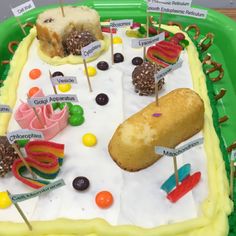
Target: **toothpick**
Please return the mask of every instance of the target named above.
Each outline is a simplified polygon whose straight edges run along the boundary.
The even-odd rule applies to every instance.
[[[235,174],[234,160],[231,160],[230,165],[230,196],[233,201],[234,198],[234,172]]]
[[[111,54],[112,66],[114,63],[114,52],[113,37],[112,28],[110,25],[110,38],[111,50]]]
[[[25,36],[27,35],[25,30],[19,18],[20,17],[15,17],[17,22],[20,27],[22,31]]]
[[[158,81],[156,84],[155,82],[155,93],[156,101],[156,105],[159,106],[159,101],[158,103],[159,97],[158,85]]]
[[[64,17],[65,17],[64,9],[63,4],[63,0],[59,0],[61,10],[63,18]]]
[[[53,86],[54,93],[57,94],[58,94],[57,91],[56,86],[55,85],[51,85]],[[50,81],[52,77],[52,74],[50,70],[49,71]]]
[[[30,173],[33,179],[37,179],[37,177],[32,170],[28,164],[25,160],[23,156],[23,155],[20,150],[14,142],[12,145],[12,147],[13,147],[17,154],[18,155],[25,166]]]
[[[38,113],[35,107],[32,107],[33,111],[34,111],[35,115],[39,122],[43,129],[44,127],[45,129],[45,126]],[[30,99],[29,95],[27,93],[27,98]]]
[[[179,180],[178,171],[177,160],[176,155],[173,159],[174,167],[175,174],[176,186],[177,188],[179,185]]]
[[[28,227],[31,232],[33,228],[32,226],[28,220],[26,216],[23,211],[18,204],[19,203],[15,203],[13,200],[13,203],[19,213]],[[9,198],[11,198],[11,195],[9,191],[7,191]]]
[[[163,14],[161,11],[159,18],[159,23],[158,34],[162,33],[161,32],[161,27]]]
[[[90,80],[88,71],[87,64],[85,59],[83,59],[84,66],[86,74],[88,85],[89,87],[89,91],[92,92],[93,92]]]

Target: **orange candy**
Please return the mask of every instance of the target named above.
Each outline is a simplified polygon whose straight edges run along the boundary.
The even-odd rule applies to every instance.
[[[113,197],[111,193],[107,191],[101,191],[103,192],[99,192],[96,196],[96,203],[98,206],[99,207],[104,209],[110,207],[113,203]]]
[[[38,87],[33,87],[29,90],[28,94],[30,98],[31,97],[35,94],[40,90]]]
[[[32,69],[29,73],[29,75],[30,79],[34,80],[39,78],[41,75],[42,74],[40,69],[34,68],[36,69]]]

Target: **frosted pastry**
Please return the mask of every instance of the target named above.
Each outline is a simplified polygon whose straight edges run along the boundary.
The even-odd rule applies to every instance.
[[[156,154],[154,151],[154,146],[163,146],[173,148],[182,142],[188,139],[198,132],[203,128],[204,118],[204,104],[199,95],[190,89],[183,88],[181,89],[177,89],[160,98],[157,106],[155,102],[152,103],[140,111],[129,118],[120,125],[115,132],[109,144],[109,152],[113,160],[123,169],[129,171],[137,171],[148,167],[157,161],[161,156]],[[157,118],[155,114],[162,114]]]

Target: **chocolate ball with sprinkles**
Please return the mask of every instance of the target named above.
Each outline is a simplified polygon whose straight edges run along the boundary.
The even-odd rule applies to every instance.
[[[74,30],[66,37],[63,43],[65,54],[67,55],[71,54],[76,55],[81,55],[81,48],[82,48],[97,40],[96,39],[95,36],[88,31],[78,32],[80,31]]]
[[[162,67],[158,65],[154,64],[150,62],[145,62],[140,65],[136,67],[135,68],[132,74],[132,82],[135,87],[135,92],[139,93],[140,96],[149,96],[155,94],[155,81],[154,74],[162,69]],[[164,79],[161,79],[158,83],[158,90],[161,90],[164,84]]]
[[[13,148],[10,144],[5,136],[0,136],[0,177],[4,177],[7,173],[11,171],[12,167],[13,164],[15,160],[19,158],[17,154]]]

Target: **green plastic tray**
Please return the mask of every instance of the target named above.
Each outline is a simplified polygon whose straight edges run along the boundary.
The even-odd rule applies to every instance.
[[[201,30],[201,38],[209,32],[212,32],[215,36],[214,45],[206,52],[212,54],[213,60],[223,65],[225,74],[223,79],[219,82],[213,83],[208,79],[207,83],[208,87],[209,95],[211,99],[214,113],[215,127],[221,141],[221,148],[225,161],[228,174],[230,170],[228,156],[226,149],[231,144],[236,141],[236,124],[235,120],[236,116],[236,111],[235,107],[236,101],[236,74],[235,63],[236,47],[235,43],[236,37],[236,22],[225,16],[212,10],[208,9],[208,16],[206,20],[204,20],[176,15],[164,14],[163,19],[163,23],[174,21],[182,24],[184,28],[191,24],[197,24]],[[119,19],[132,18],[136,21],[145,23],[146,17],[146,0],[140,0],[88,0],[86,1],[75,1],[75,5],[87,5],[97,10],[101,16],[101,20],[110,19]],[[0,61],[11,59],[12,56],[7,49],[9,41],[21,41],[24,36],[14,17],[11,17],[0,24]],[[20,17],[22,23],[30,22],[34,23],[38,14],[49,8],[57,7],[59,5],[48,5],[50,6],[40,7],[35,9],[27,13]],[[236,212],[230,216],[230,231],[229,236],[236,236]],[[216,103],[212,97],[219,92],[222,87],[227,90],[226,95]],[[0,72],[1,79],[6,79],[9,68],[9,65],[1,65]],[[219,117],[223,117],[225,115],[229,116],[229,120],[219,126],[217,121]],[[157,18],[158,14],[152,13],[149,14]],[[234,190],[236,195],[236,186]]]

